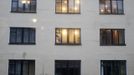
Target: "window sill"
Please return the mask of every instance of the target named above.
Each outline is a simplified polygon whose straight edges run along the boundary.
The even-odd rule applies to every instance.
[[[36,12],[29,12],[17,11],[11,11],[11,13],[38,13]]]
[[[80,14],[82,13],[59,13],[55,12],[55,14],[77,14],[75,15]]]
[[[126,44],[120,44],[118,45],[99,45],[102,46],[126,46]]]
[[[126,15],[123,13],[98,13],[101,15]]]
[[[68,46],[80,46],[81,44],[82,43],[78,44],[59,44],[55,43],[55,45],[59,46],[57,45],[61,46],[59,45]]]
[[[36,45],[36,43],[9,43],[9,45]]]

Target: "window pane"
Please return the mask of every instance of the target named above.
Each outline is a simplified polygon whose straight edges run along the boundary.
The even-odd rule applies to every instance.
[[[62,12],[62,7],[61,3],[56,3],[56,12],[58,13]]]
[[[67,39],[68,33],[67,29],[62,29],[62,43],[66,43],[65,44],[67,43]]]
[[[100,0],[100,13],[105,13],[105,0]]]
[[[105,30],[101,30],[101,41],[102,43],[100,44],[105,45],[111,45],[111,30],[107,30],[103,29]]]
[[[117,7],[117,1],[112,1],[112,13],[118,13],[117,10],[118,10]]]
[[[110,6],[111,1],[110,0],[106,0],[105,5],[105,9],[107,13],[111,13],[111,4]]]
[[[27,61],[23,61],[23,75],[28,75],[28,71],[29,67],[27,66],[29,66],[29,62]]]
[[[73,29],[69,29],[69,36],[68,34],[69,38],[69,43],[73,44],[75,40],[74,40],[75,38],[75,34]]]
[[[61,42],[62,38],[62,30],[57,28],[56,31],[56,43],[62,43],[62,40]]]
[[[117,30],[113,30],[112,32],[113,40],[113,44],[118,45],[119,43],[119,36],[117,35],[119,35]]]
[[[75,8],[74,1],[75,0],[69,0],[69,12],[72,13],[73,13]]]
[[[62,0],[62,11],[63,13],[67,13],[68,8],[67,5],[67,0]]]
[[[17,11],[17,2],[13,2],[12,5],[12,11]]]
[[[118,31],[119,33],[119,44],[123,45],[124,43],[125,45],[125,37],[124,30],[120,30]]]
[[[30,43],[35,43],[35,29],[30,29],[29,40]]]
[[[80,11],[80,6],[79,8],[80,4],[80,0],[75,0],[75,6],[74,11],[77,13],[81,12]]]
[[[24,43],[28,43],[29,41],[29,34],[30,36],[29,32],[30,34],[29,29],[24,29],[23,36],[23,41]]]
[[[35,75],[35,62],[34,61],[30,61],[29,64],[29,75]]]
[[[17,29],[17,34],[16,43],[21,43],[22,41],[22,29]]]
[[[78,44],[80,43],[80,29],[75,29],[74,34],[75,32],[75,43]]]
[[[15,74],[17,75],[21,75],[21,69],[22,65],[21,67],[21,61],[16,61],[15,66],[16,66],[15,69]]]
[[[14,75],[15,73],[15,62],[14,61],[10,61],[9,64],[9,75]]]
[[[10,43],[15,43],[16,41],[16,29],[12,28],[10,30]]]
[[[123,12],[123,2],[121,1],[117,1],[118,9],[118,13],[122,14]]]

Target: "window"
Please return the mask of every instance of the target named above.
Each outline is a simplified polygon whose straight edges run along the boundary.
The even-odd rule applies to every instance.
[[[15,27],[11,27],[10,30],[10,44],[35,44],[35,28],[27,28]]]
[[[126,61],[124,60],[101,60],[101,75],[126,75]]]
[[[11,12],[15,12],[26,13],[35,13],[36,11],[36,0],[12,0],[12,4],[11,7],[12,5]]]
[[[78,28],[56,28],[56,33],[55,37],[56,37],[55,41],[58,46],[59,43],[59,45],[63,44],[61,45],[80,45],[81,44],[80,37],[80,29]]]
[[[80,69],[81,61],[79,60],[56,60],[55,63],[55,75],[80,75]]]
[[[100,45],[125,45],[125,36],[124,29],[100,29]]]
[[[35,61],[33,60],[9,60],[9,64],[8,75],[35,75]]]
[[[124,14],[123,5],[123,0],[100,0],[100,14]]]
[[[80,12],[80,0],[56,0],[56,6],[55,10],[56,8],[56,13],[65,14],[79,14]]]

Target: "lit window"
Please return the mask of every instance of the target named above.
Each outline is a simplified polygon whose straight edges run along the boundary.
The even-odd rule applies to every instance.
[[[56,60],[55,63],[55,75],[80,75],[81,71],[81,69],[80,71],[81,61],[79,60]]]
[[[56,13],[69,13],[72,14],[70,13],[75,14],[79,14],[80,12],[80,0],[56,0]]]
[[[100,14],[124,14],[123,5],[123,0],[100,0]]]
[[[124,29],[100,29],[100,45],[125,45],[125,36]]]
[[[35,13],[36,11],[36,0],[12,0],[12,5],[11,12],[15,12],[28,13]]]
[[[8,75],[35,75],[35,60],[9,60],[9,64]]]
[[[66,44],[64,45],[68,44],[73,45],[77,45],[81,44],[80,37],[80,29],[78,28],[56,28],[56,37],[55,35],[56,39],[55,41],[57,45],[58,44]]]
[[[10,44],[35,44],[35,28],[29,28],[15,27],[11,27],[10,30]]]
[[[101,75],[126,75],[126,61],[124,60],[101,60]]]

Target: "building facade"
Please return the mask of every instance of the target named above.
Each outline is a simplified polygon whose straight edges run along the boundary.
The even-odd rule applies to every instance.
[[[133,59],[134,55],[134,37],[133,31],[134,17],[133,0],[46,0],[2,0],[0,3],[0,36],[0,75],[134,75],[134,61]]]

